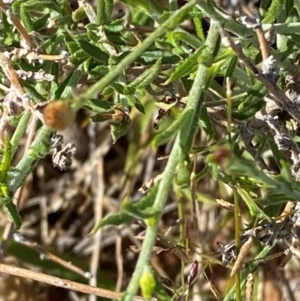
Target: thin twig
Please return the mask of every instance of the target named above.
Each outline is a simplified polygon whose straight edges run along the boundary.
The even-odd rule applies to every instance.
[[[14,233],[13,237],[15,241],[21,244],[25,245],[30,248],[33,249],[40,254],[41,258],[50,260],[57,263],[58,264],[86,278],[91,278],[91,277],[90,273],[85,271],[78,267],[73,265],[71,262],[68,262],[60,258],[46,250],[45,248],[40,245],[36,243],[34,243],[28,240],[22,235],[19,233]]]
[[[95,189],[94,189],[94,212],[95,212],[94,216],[95,222],[101,220],[103,215],[103,204],[105,191],[104,170],[104,165],[103,156],[101,153],[98,158],[98,163],[95,167],[94,172],[95,176],[94,183],[97,185],[93,185]],[[101,248],[102,232],[100,228],[93,238],[93,252],[91,258],[90,272],[93,276],[88,283],[91,285],[96,285],[97,281],[97,273],[99,269],[99,261],[101,252]],[[96,297],[90,296],[88,301],[96,301]]]
[[[25,94],[24,93],[24,91],[19,81],[17,74],[14,69],[10,61],[4,54],[0,52],[0,65],[7,78],[10,80],[11,84],[12,87],[21,95]],[[0,4],[1,4],[1,0],[0,0]]]
[[[102,297],[113,299],[121,299],[121,293],[114,292],[106,289],[94,287],[84,284],[52,276],[42,273],[22,268],[16,267],[9,265],[0,263],[0,272],[6,274],[12,275],[37,281],[49,284],[55,286],[80,292],[88,294],[93,294],[97,296]],[[134,296],[131,301],[145,301],[142,297],[138,296]],[[157,301],[157,298],[152,298],[151,301]]]
[[[121,238],[120,232],[117,233],[116,244],[116,248],[115,255],[118,273],[118,275],[116,285],[116,291],[119,292],[121,291],[122,283],[123,283],[124,271],[123,265],[122,246],[122,236]]]
[[[27,43],[31,49],[36,49],[37,47],[35,43],[31,37],[23,26],[20,21],[7,7],[2,0],[0,0],[0,8],[7,16],[7,18],[9,18],[11,22],[16,28]]]

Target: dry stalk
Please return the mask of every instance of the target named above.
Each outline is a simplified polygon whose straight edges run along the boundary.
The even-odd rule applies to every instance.
[[[23,26],[20,21],[11,11],[5,4],[2,0],[0,0],[0,8],[7,16],[7,17],[10,21],[16,28],[27,43],[30,48],[32,49],[36,49],[37,47],[35,43],[32,39],[30,35],[28,34],[26,30]]]
[[[92,180],[92,189],[94,197],[93,196],[94,202],[94,212],[95,212],[94,216],[95,224],[99,220],[101,220],[103,216],[103,209],[105,189],[104,172],[104,164],[103,155],[99,155],[98,163],[95,166],[93,174],[94,174],[94,183]],[[101,229],[93,236],[93,252],[91,257],[90,272],[94,277],[90,279],[89,285],[97,285],[97,280],[96,276],[99,269],[99,264],[101,256],[101,243],[103,234]],[[96,301],[96,296],[90,296],[88,301]]]
[[[12,65],[10,61],[4,54],[0,52],[0,64],[3,71],[8,79],[10,80],[11,84],[11,88],[13,88],[21,95],[25,94],[24,93],[24,91],[19,81],[17,74]]]
[[[32,249],[33,249],[40,254],[41,258],[51,260],[80,275],[81,275],[86,278],[91,278],[92,276],[90,273],[83,270],[76,266],[75,266],[70,262],[68,262],[60,258],[49,252],[43,247],[37,244],[25,239],[25,237],[19,233],[14,233],[13,236],[14,240],[19,243],[23,244]]]
[[[218,301],[222,300],[220,298],[220,294],[214,282],[210,280],[209,283],[209,287],[211,291],[215,297],[217,301]]]
[[[92,294],[101,297],[112,299],[120,299],[123,294],[119,293],[105,289],[94,287],[84,284],[52,276],[42,273],[22,268],[16,267],[9,265],[0,263],[0,272],[6,274],[12,275],[24,278],[30,279],[66,289],[68,289],[88,294]],[[132,298],[132,301],[144,301],[144,297],[136,296]],[[157,301],[157,298],[152,298],[151,301]]]

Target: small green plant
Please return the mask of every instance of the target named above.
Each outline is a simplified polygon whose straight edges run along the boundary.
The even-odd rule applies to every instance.
[[[298,143],[300,85],[299,78],[299,5],[290,0],[260,1],[257,5],[242,3],[239,7],[231,6],[227,9],[211,0],[170,1],[129,1],[97,0],[95,7],[86,1],[79,1],[75,8],[66,0],[17,0],[9,5],[0,0],[1,15],[0,32],[0,86],[1,106],[0,139],[0,202],[17,230],[22,227],[20,209],[14,200],[17,191],[23,187],[39,162],[54,149],[53,164],[63,171],[70,166],[74,153],[73,144],[63,149],[55,132],[68,129],[82,110],[88,117],[84,124],[105,123],[109,126],[113,145],[129,132],[128,153],[123,172],[128,180],[144,154],[156,154],[163,148],[168,150],[166,163],[143,184],[140,190],[143,194],[136,203],[131,199],[137,188],[125,185],[119,210],[104,216],[90,229],[90,237],[109,225],[121,226],[136,221],[146,231],[133,274],[122,297],[123,301],[138,300],[136,295],[140,287],[144,299],[158,298],[164,300],[193,299],[193,287],[201,276],[209,283],[208,270],[214,270],[213,265],[224,265],[232,268],[226,289],[220,293],[211,283],[210,300],[255,300],[255,290],[249,288],[258,277],[259,263],[268,260],[268,255],[279,240],[288,241],[288,253],[297,254],[299,202],[300,197],[299,180],[300,153]],[[204,215],[203,206],[208,203],[234,212],[220,215],[220,229],[234,220],[234,243],[219,244],[222,261],[209,254],[209,250],[200,242],[202,253],[191,243],[187,223],[199,236],[200,220]],[[175,252],[182,262],[180,281],[174,286],[162,285],[149,262],[158,238],[167,244],[165,251]],[[160,225],[171,194],[176,205],[180,222],[177,240],[162,236]],[[204,181],[217,184],[206,194],[201,191]],[[186,264],[192,264],[191,275],[184,275]],[[28,141],[26,148],[21,146],[25,137]],[[199,256],[204,261],[198,265]],[[117,8],[121,4],[122,14]]]

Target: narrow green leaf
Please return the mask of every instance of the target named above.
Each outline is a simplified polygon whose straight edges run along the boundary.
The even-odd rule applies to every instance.
[[[84,108],[88,109],[96,113],[106,113],[112,110],[110,103],[107,101],[99,99],[91,99],[87,101],[86,100]]]
[[[34,85],[31,84],[30,81],[26,80],[21,80],[20,78],[20,82],[28,95],[29,95],[31,99],[34,104],[37,104],[41,102],[46,101],[46,98],[42,95],[37,92],[34,86]]]
[[[107,96],[110,95],[114,93],[114,88],[111,86],[107,86],[107,87],[103,89],[102,94],[103,96]]]
[[[230,78],[232,77],[236,67],[238,61],[237,56],[233,56],[230,60],[230,61],[227,68],[224,76],[224,80],[226,80],[226,78]]]
[[[65,98],[70,98],[73,96],[73,92],[74,88],[78,84],[80,80],[83,75],[83,71],[79,69],[75,69],[75,70],[71,72],[68,76],[59,86],[55,93],[53,98],[51,100],[59,99],[62,98],[67,99]]]
[[[199,182],[209,171],[209,166],[207,163],[200,172],[196,174],[195,178],[196,182]]]
[[[98,0],[97,3],[97,24],[99,25],[103,25],[108,23],[110,17],[113,10],[114,5],[114,1],[112,0]]]
[[[259,213],[267,220],[272,223],[272,221],[269,216],[265,214],[265,213],[256,203],[252,198],[248,192],[244,189],[238,188],[237,190],[240,196],[241,196],[248,208],[251,216],[254,217]]]
[[[124,30],[124,23],[123,19],[116,19],[108,24],[104,24],[103,26],[107,32],[108,37],[109,36],[109,32],[115,33],[119,33]]]
[[[124,85],[119,83],[120,82],[116,82],[111,85],[114,90],[118,93],[124,95],[125,95],[125,87]]]
[[[23,4],[22,5],[22,8],[26,9],[28,11],[42,11],[46,8],[48,8],[62,14],[61,8],[59,4],[55,1],[51,0],[38,0],[40,1],[32,0],[25,0],[27,1],[23,1],[17,2],[19,1],[14,1],[13,6],[15,10],[19,5]]]
[[[4,138],[4,147],[3,151],[4,151],[1,161],[0,166],[0,183],[5,184],[6,184],[7,180],[7,174],[11,164],[11,155],[12,151],[10,141],[7,135]]]
[[[158,211],[151,207],[148,207],[144,209],[137,208],[134,204],[127,204],[124,208],[129,215],[136,219],[145,219],[157,216],[159,213]]]
[[[11,220],[14,224],[16,229],[18,230],[21,226],[22,225],[22,221],[17,208],[15,204],[11,200],[4,205],[4,207],[6,212]]]
[[[270,23],[272,24],[279,14],[282,13],[283,9],[284,0],[272,0],[269,8],[265,15],[264,20],[263,18],[262,23],[267,24],[265,23]]]
[[[86,11],[85,13],[84,7],[79,7],[79,8],[72,12],[72,20],[77,23],[78,22],[86,18],[87,18]]]
[[[161,281],[156,281],[156,286],[154,290],[154,298],[155,296],[157,300],[162,301],[172,301],[173,299],[170,295],[166,289],[163,285]]]
[[[184,122],[191,117],[191,112],[189,111],[184,111],[184,112],[180,114],[179,118],[176,119],[171,125],[171,126],[164,131],[156,135],[152,141],[152,147],[156,150],[159,146],[164,144],[168,142],[178,131],[181,127],[183,122]]]
[[[10,168],[8,176],[8,185],[9,190],[13,193],[20,187],[24,184],[28,176],[33,170],[39,160],[47,155],[49,151],[50,145],[50,141],[53,131],[49,130],[47,126],[42,126],[37,133],[35,139],[20,160],[15,168]]]
[[[27,31],[28,32],[32,32],[33,30],[33,23],[32,18],[28,12],[28,11],[23,8],[23,6],[22,4],[20,11],[20,17],[23,24]]]
[[[127,95],[126,96],[126,97],[128,101],[129,105],[136,107],[137,110],[144,114],[145,114],[145,109],[143,105],[135,96]]]
[[[97,66],[89,71],[88,79],[97,79],[101,78],[101,77],[109,72],[109,70],[108,66],[100,65]]]
[[[34,21],[33,26],[33,31],[36,31],[37,32],[46,27],[47,23],[49,22],[50,14],[50,13],[43,15],[42,17]]]
[[[129,212],[123,211],[119,211],[119,212],[105,216],[103,219],[96,224],[89,234],[89,236],[94,234],[101,228],[108,225],[119,225],[124,223],[131,222],[134,218]],[[138,210],[144,210],[151,207],[153,204],[157,191],[157,187],[153,187],[150,192],[139,201],[133,204],[134,208]]]
[[[198,13],[200,11],[194,10],[194,11],[198,12],[193,19],[194,24],[195,26],[196,32],[199,38],[204,42],[205,40],[204,32],[203,30],[201,18],[202,16]]]
[[[144,88],[150,84],[158,75],[160,70],[161,64],[162,59],[158,59],[155,64],[146,70],[140,75],[135,79],[127,85],[125,86],[124,91],[125,89],[125,94],[132,94],[136,89],[140,89]]]
[[[181,189],[184,188],[190,187],[190,182],[192,170],[192,167],[190,163],[190,160],[186,159],[186,156],[182,155],[180,156],[180,160],[178,164],[178,169],[175,178],[175,182]]]
[[[131,7],[136,9],[139,10],[145,11],[147,15],[148,15],[154,19],[156,20],[161,16],[164,11],[165,10],[160,1],[152,0],[123,0],[121,1],[127,4]]]
[[[94,235],[99,229],[105,226],[110,225],[115,225],[115,226],[131,222],[133,220],[133,216],[128,213],[129,212],[124,211],[120,211],[114,214],[109,214],[106,216],[96,224],[89,234],[88,236]]]
[[[268,91],[262,83],[258,82],[256,82],[251,90],[248,91],[248,94],[243,101],[238,104],[233,103],[233,109],[232,116],[236,119],[241,120],[245,120],[251,117],[258,111],[262,108],[265,102],[263,101],[264,97],[268,92]]]
[[[190,74],[196,70],[197,70],[198,62],[198,58],[204,51],[207,47],[206,45],[202,45],[202,46],[198,48],[195,52],[186,59],[180,63],[179,64],[175,69],[175,70],[171,75],[167,81],[166,84],[168,84],[185,76]]]
[[[267,175],[263,171],[256,169],[258,168],[252,165],[255,163],[244,160],[243,162],[236,160],[229,166],[231,172],[238,176],[243,176],[246,174],[248,178],[252,177],[258,184],[259,182],[264,185],[270,189],[275,190],[279,193],[285,194],[287,198],[289,198],[296,201],[300,199],[300,191],[295,190],[291,183],[286,181],[281,177],[273,178]]]
[[[72,64],[76,66],[78,66],[80,65],[89,58],[89,55],[83,50],[81,49],[77,51],[71,55],[69,59]]]
[[[78,40],[78,42],[81,48],[89,55],[93,58],[99,61],[105,65],[109,64],[108,63],[109,56],[98,47],[84,40]]]
[[[150,64],[154,64],[158,59],[161,59],[162,60],[162,64],[175,64],[179,62],[181,60],[179,56],[175,55],[172,53],[168,51],[158,50],[152,50],[148,51],[144,51],[139,58],[136,59],[136,61],[146,65]]]
[[[262,206],[272,206],[285,204],[287,202],[287,198],[285,194],[279,193],[275,191],[273,192],[269,192],[263,197],[258,199],[257,202]]]
[[[201,111],[200,120],[200,126],[203,128],[206,133],[208,137],[208,141],[209,141],[214,137],[215,133],[214,129],[213,124],[210,117],[207,112],[207,109],[203,107]]]

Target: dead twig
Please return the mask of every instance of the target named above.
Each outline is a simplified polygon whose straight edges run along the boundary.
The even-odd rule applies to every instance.
[[[101,297],[112,299],[120,299],[122,295],[121,293],[114,292],[106,289],[94,287],[84,284],[52,276],[42,273],[22,268],[16,267],[9,265],[0,263],[0,273],[8,274],[41,282],[46,283],[51,285],[84,293],[88,294],[92,294]],[[131,300],[136,301],[144,301],[144,297],[136,296]],[[157,298],[152,298],[151,301],[157,301]]]
[[[33,249],[40,254],[41,258],[51,260],[68,269],[86,278],[92,278],[92,274],[89,273],[76,266],[75,266],[70,262],[68,262],[56,256],[48,251],[43,247],[26,239],[19,233],[14,233],[13,236],[14,240],[19,243],[23,244],[32,249]]]
[[[0,0],[0,8],[7,16],[12,24],[13,24],[24,39],[31,49],[36,49],[37,47],[35,43],[31,37],[23,26],[20,21],[11,11],[5,4],[2,0]]]

